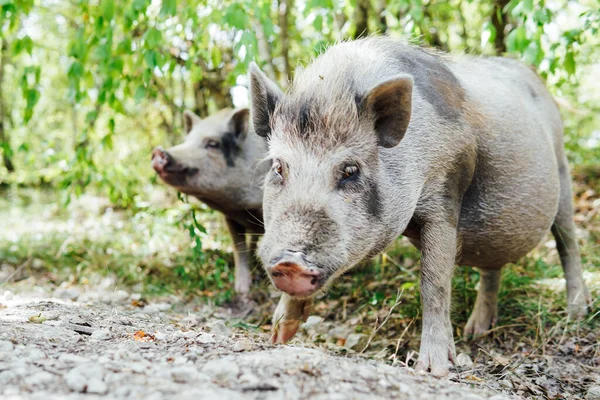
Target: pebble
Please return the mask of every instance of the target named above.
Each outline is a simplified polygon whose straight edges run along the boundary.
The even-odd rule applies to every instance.
[[[600,400],[600,385],[595,385],[597,386],[591,386],[589,387],[586,395],[586,399],[589,400]]]
[[[212,335],[205,333],[201,333],[196,339],[197,342],[201,344],[208,344],[215,343],[216,341]]]
[[[14,348],[14,346],[10,341],[6,340],[0,340],[0,352],[11,352]]]
[[[104,369],[100,365],[87,363],[89,364],[83,364],[76,367],[67,372],[64,376],[65,383],[72,391],[79,392],[86,392],[100,394],[106,393],[108,389],[106,384],[102,380],[104,373]]]
[[[306,321],[302,324],[302,328],[306,330],[315,328],[318,325],[323,321],[323,318],[319,316],[316,316],[312,315],[314,316],[309,316]]]
[[[91,338],[98,340],[109,340],[113,337],[112,336],[111,332],[107,329],[99,329],[92,332]]]
[[[81,364],[86,363],[92,361],[88,358],[77,355],[69,353],[61,353],[58,358],[59,361],[63,363]]]
[[[456,365],[460,367],[469,367],[473,366],[473,362],[471,358],[468,354],[464,353],[459,353],[456,358]]]
[[[229,380],[236,379],[240,372],[239,366],[235,363],[229,360],[225,359],[218,359],[214,360],[210,360],[203,366],[202,371],[218,380],[222,380],[224,381]]]
[[[222,339],[229,337],[231,332],[230,331],[222,320],[217,320],[210,324],[209,323],[210,331],[211,333],[215,335],[215,337]]]
[[[62,288],[58,287],[54,292],[53,295],[58,298],[66,300],[70,300],[75,301],[79,297],[81,293],[79,289],[75,288]]]
[[[25,382],[30,386],[43,387],[51,383],[55,380],[55,375],[45,371],[41,371],[25,377]]]
[[[242,338],[234,343],[233,348],[232,348],[234,352],[251,351],[253,347],[253,343],[248,339]]]
[[[184,383],[191,382],[195,381],[198,374],[197,368],[190,366],[178,366],[171,371],[171,375],[175,382]]]
[[[13,299],[14,297],[13,293],[12,292],[7,290],[7,291],[4,292],[4,300],[9,301]]]
[[[362,351],[366,345],[368,341],[368,336],[364,334],[350,334],[347,338],[344,347],[347,349],[357,351]]]

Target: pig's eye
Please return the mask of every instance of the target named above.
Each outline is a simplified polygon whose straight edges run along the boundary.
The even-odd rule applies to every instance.
[[[359,175],[359,169],[357,165],[347,165],[343,167],[341,171],[341,175],[340,184],[343,184],[351,182],[357,180]]]
[[[205,148],[208,149],[218,149],[220,148],[220,144],[218,141],[214,140],[207,140],[205,144]]]
[[[276,159],[273,163],[272,169],[276,179],[282,182],[283,180],[283,167],[281,162],[277,160]]]

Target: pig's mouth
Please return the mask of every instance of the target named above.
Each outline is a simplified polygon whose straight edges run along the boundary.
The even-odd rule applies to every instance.
[[[312,296],[324,288],[329,278],[323,269],[316,266],[312,263],[307,262],[305,257],[301,252],[289,251],[285,251],[282,256],[278,257],[271,262],[267,270],[275,287],[295,298],[306,298]]]
[[[184,186],[187,178],[198,173],[198,168],[188,167],[179,163],[167,152],[158,147],[152,154],[152,166],[163,181],[174,186]]]

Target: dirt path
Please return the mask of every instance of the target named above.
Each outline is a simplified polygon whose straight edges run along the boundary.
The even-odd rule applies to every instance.
[[[161,303],[132,308],[129,293],[118,291],[93,300],[79,296],[80,302],[45,296],[18,296],[8,292],[0,296],[0,397],[7,399],[143,398],[148,399],[292,399],[408,398],[413,399],[498,399],[510,398],[505,395],[416,374],[412,371],[361,358],[335,356],[318,349],[287,346],[273,346],[267,343],[266,334],[235,328],[227,318],[221,319],[207,308],[196,309],[192,312],[174,311],[170,304]],[[76,297],[78,293],[64,291],[53,294],[63,298]]]

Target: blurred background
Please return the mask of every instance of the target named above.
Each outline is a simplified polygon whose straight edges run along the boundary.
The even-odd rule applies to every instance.
[[[600,269],[600,6],[599,0],[207,0],[0,0],[0,285],[23,285],[41,292],[52,291],[68,298],[77,298],[80,288],[95,285],[132,290],[145,295],[170,295],[189,300],[220,303],[233,299],[233,260],[221,217],[193,199],[178,198],[176,192],[158,180],[150,165],[150,151],[156,145],[170,146],[183,140],[182,114],[187,108],[204,117],[225,106],[248,106],[246,68],[253,59],[285,89],[296,69],[308,63],[333,42],[377,34],[402,37],[455,54],[504,55],[522,60],[538,71],[561,107],[566,127],[566,143],[575,181],[576,210],[586,275],[594,296],[598,297]],[[395,342],[398,333],[408,331],[406,349],[418,338],[419,309],[417,276],[419,254],[402,239],[385,253],[342,279],[317,302],[316,313],[329,321],[350,321],[354,330],[367,329],[389,311],[401,286],[404,305],[394,310],[394,319],[380,333],[385,341],[379,348],[406,348]],[[524,333],[537,345],[556,333],[548,330],[565,316],[562,274],[554,243],[550,238],[528,257],[505,270],[501,299],[501,320]],[[453,320],[460,331],[473,304],[478,276],[472,268],[458,268],[455,281],[456,303]],[[265,321],[278,295],[265,283],[252,293],[261,306],[253,320],[257,327]]]

